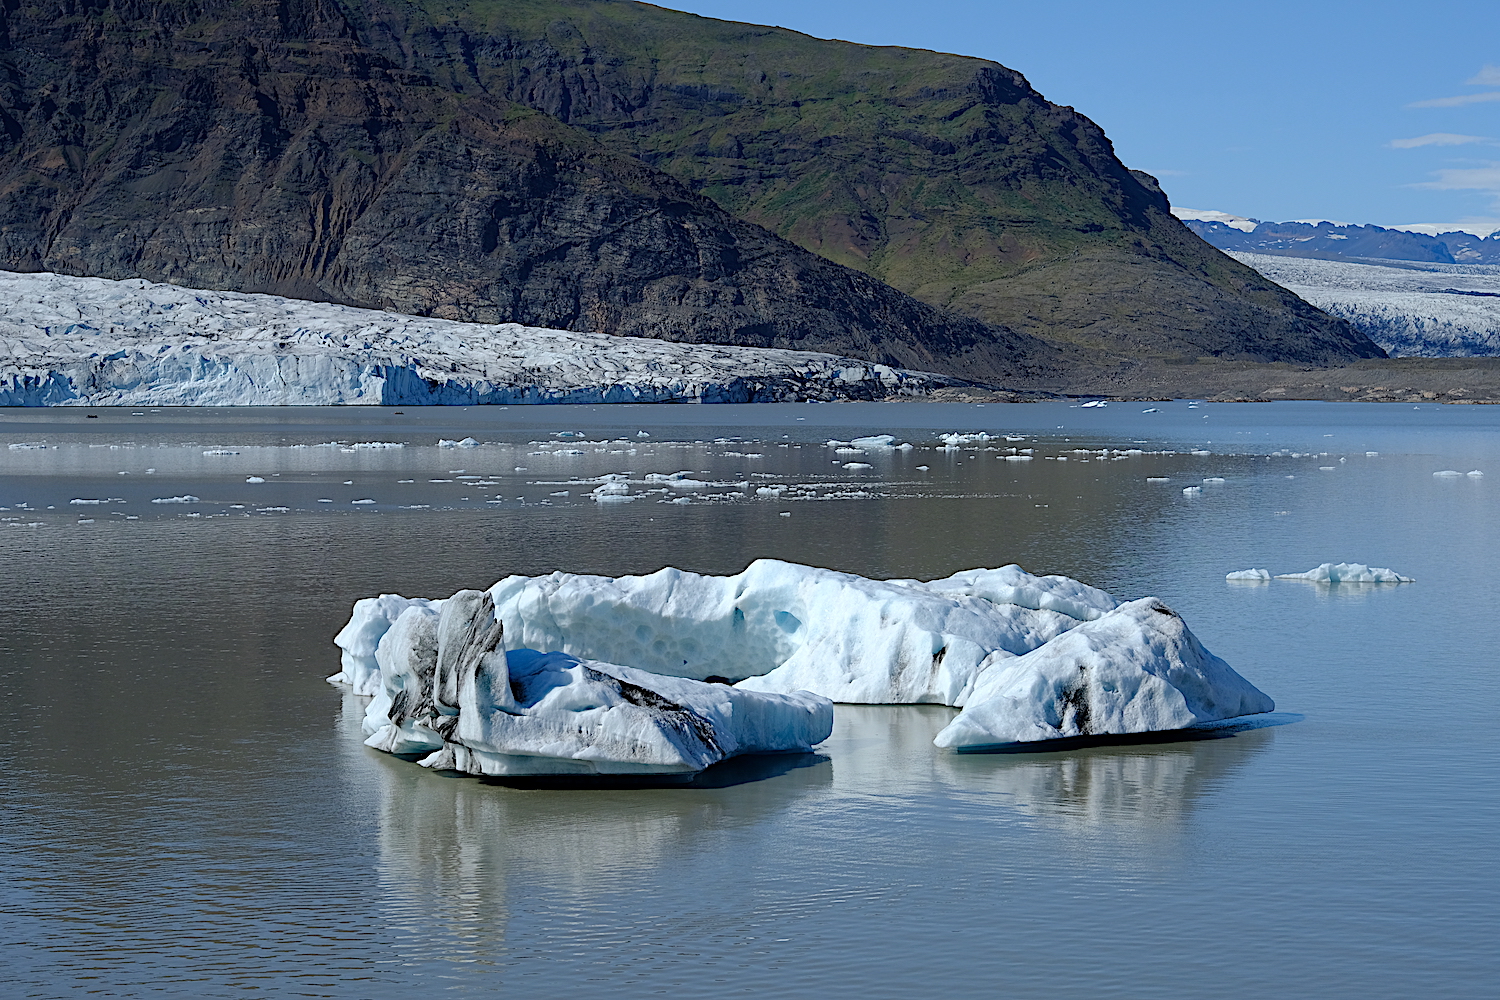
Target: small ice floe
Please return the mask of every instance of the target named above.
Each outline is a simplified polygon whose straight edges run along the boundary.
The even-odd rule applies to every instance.
[[[1336,471],[1336,466],[1324,466],[1319,468],[1320,471]]]
[[[858,437],[850,441],[850,446],[868,451],[909,451],[914,449],[910,443],[897,443],[895,436],[887,434]]]
[[[1147,477],[1145,481],[1149,483],[1165,483],[1170,481],[1170,477]]]
[[[1212,452],[1204,449],[1192,450],[1191,455],[1202,457],[1210,456]]]
[[[1158,408],[1152,407],[1154,408],[1148,408],[1142,411],[1142,413],[1155,413],[1160,412]]]
[[[390,442],[373,441],[369,442],[354,442],[350,447],[356,450],[374,450],[397,449],[404,448],[404,443],[398,442]]]
[[[1202,486],[1190,486],[1182,489],[1183,495],[1194,496],[1202,493]]]
[[[872,464],[857,462],[848,462],[841,467],[847,470],[854,471],[865,470],[873,468]]]
[[[1005,461],[1029,461],[1033,460],[1033,455],[1017,454],[1003,456]]]
[[[1273,578],[1267,569],[1247,569],[1228,573],[1225,578],[1228,581],[1251,582],[1268,582]]]
[[[334,501],[330,498],[320,498],[316,501],[319,503],[333,503]]]
[[[351,504],[358,505],[375,504],[376,500],[369,498],[362,498],[362,499],[351,500]]]
[[[193,504],[201,502],[198,497],[191,495],[178,496],[163,498],[157,498],[150,501],[155,504]]]
[[[1103,400],[1094,400],[1081,404],[1081,408],[1102,408],[1107,406],[1107,402]]]
[[[1435,478],[1461,478],[1464,474],[1454,470],[1443,470],[1432,473]]]
[[[787,491],[787,487],[783,485],[777,485],[775,486],[763,486],[756,489],[756,495],[764,497],[777,498]]]
[[[1479,470],[1470,470],[1466,475],[1471,478],[1482,478],[1485,474]]]
[[[925,472],[930,471],[930,467],[926,465],[921,465],[914,468],[917,471]]]
[[[8,449],[13,451],[28,450],[47,450],[49,446],[42,443],[13,443],[8,445]]]
[[[1402,576],[1388,568],[1370,567],[1363,564],[1349,563],[1325,563],[1304,573],[1278,574],[1275,579],[1289,579],[1331,584],[1342,583],[1408,583],[1415,582],[1413,578]]]
[[[1209,477],[1202,480],[1206,484],[1212,484],[1216,485],[1223,484],[1227,481],[1221,477]]]
[[[230,449],[212,449],[201,452],[205,456],[219,456],[221,457],[240,455],[239,451]]]
[[[785,511],[783,512],[779,512],[778,516],[783,517],[791,517],[791,511]]]
[[[620,474],[612,474],[606,477],[606,481],[597,486],[591,493],[592,498],[597,502],[603,504],[631,502],[637,498],[629,494],[629,487],[625,476]]]
[[[251,476],[246,478],[246,483],[253,484],[261,484],[267,482],[264,478],[257,476]]]
[[[636,431],[636,438],[649,438],[651,435],[647,432],[643,430]]]
[[[1380,453],[1377,451],[1366,451],[1365,454],[1366,457],[1378,457]]]
[[[991,435],[984,432],[973,432],[969,433],[954,432],[938,435],[938,440],[943,443],[945,450],[957,450],[965,445],[986,442],[993,439]]]
[[[465,448],[480,447],[480,442],[471,437],[466,437],[460,440],[444,439],[440,439],[438,443],[438,447],[443,448]]]
[[[78,498],[74,498],[69,501],[70,504],[77,505],[91,505],[108,503],[108,501],[104,499]]]

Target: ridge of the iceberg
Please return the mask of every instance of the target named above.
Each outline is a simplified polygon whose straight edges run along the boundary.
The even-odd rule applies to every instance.
[[[941,387],[969,384],[957,379],[818,352],[687,343],[503,324],[468,323],[256,294],[208,291],[150,282],[0,271],[0,406],[107,405],[433,405],[648,402],[749,402],[866,399],[925,394]]]
[[[1015,566],[964,571],[936,581],[880,580],[774,560],[757,560],[740,574],[716,578],[667,568],[651,574],[616,578],[562,573],[506,577],[485,592],[467,591],[441,602],[390,595],[360,600],[338,638],[344,669],[329,679],[374,697],[367,723],[372,745],[397,753],[440,753],[430,762],[463,770],[502,766],[446,747],[445,722],[414,722],[398,699],[421,686],[414,663],[433,663],[435,698],[458,714],[465,683],[438,651],[449,614],[490,627],[516,650],[534,650],[574,686],[636,684],[686,706],[709,696],[693,684],[706,683],[716,697],[785,697],[872,704],[940,704],[964,709],[938,740],[941,746],[959,747],[1175,729],[1274,709],[1273,701],[1199,644],[1182,620],[1153,597],[1122,604],[1103,591],[1062,576],[1034,576]],[[510,737],[465,728],[467,748],[514,746],[516,724],[506,723]],[[504,691],[495,687],[473,719],[513,710]],[[704,759],[701,752],[679,748],[678,765]],[[657,747],[650,766],[664,766],[670,754]],[[782,739],[794,745],[808,734],[800,728]],[[760,712],[797,712],[755,703]],[[522,659],[512,669],[523,670],[540,661]],[[474,611],[481,592],[488,612]],[[449,611],[462,598],[466,611]]]

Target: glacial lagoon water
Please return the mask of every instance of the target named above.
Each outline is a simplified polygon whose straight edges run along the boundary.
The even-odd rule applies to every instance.
[[[1084,408],[1066,403],[250,410],[0,410],[0,742],[0,994],[11,996],[347,997],[604,995],[888,997],[1488,997],[1500,972],[1500,755],[1499,410],[1488,407],[1330,404],[1190,405],[1181,402]],[[355,599],[385,591],[437,597],[519,572],[736,571],[756,557],[778,557],[876,576],[932,576],[1009,562],[1077,577],[1122,597],[1157,595],[1182,614],[1205,644],[1278,701],[1274,724],[1217,739],[1014,755],[953,755],[930,745],[951,709],[840,706],[834,736],[814,755],[745,765],[692,788],[524,791],[431,773],[359,745],[360,701],[323,682],[338,666],[331,640]],[[1303,571],[1323,562],[1360,561],[1415,577],[1412,585],[1227,584],[1229,570]],[[594,503],[598,476],[684,472],[714,485],[693,491],[635,482],[633,503]],[[824,442],[889,432],[915,449],[850,457]],[[941,451],[939,433],[985,431],[996,438]]]

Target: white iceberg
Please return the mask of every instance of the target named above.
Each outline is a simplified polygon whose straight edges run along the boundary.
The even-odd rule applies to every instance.
[[[1243,581],[1268,582],[1273,578],[1268,570],[1262,569],[1247,569],[1227,573],[1225,579],[1229,581]]]
[[[964,710],[933,741],[940,747],[969,748],[1051,739],[1177,730],[1212,721],[1274,711],[1274,702],[1201,645],[1179,616],[1153,597],[1126,603],[1109,614],[1075,628],[1026,655],[996,664],[980,678]]]
[[[554,652],[503,649],[504,630],[488,592],[460,591],[437,607],[409,604],[380,639],[376,652],[381,689],[368,707],[363,726],[368,746],[398,754],[423,755],[423,766],[491,776],[690,774],[736,754],[809,750],[832,733],[832,704],[807,692],[790,695],[758,694],[719,684],[669,677]]]
[[[1356,563],[1325,563],[1313,569],[1302,573],[1276,575],[1278,579],[1290,579],[1332,584],[1337,583],[1408,583],[1415,582],[1413,578],[1403,576],[1387,568],[1372,567]]]
[[[1050,701],[1029,707],[1028,728],[994,729],[996,718],[1020,719],[1011,688],[997,689],[991,678],[1023,661],[1033,665],[1074,654],[1058,641],[1088,626],[1089,648],[1113,665],[1099,675],[1103,701],[1085,710],[1087,735],[1141,732],[1140,726],[1170,729],[1267,708],[1271,701],[1220,661],[1209,657],[1172,614],[1151,598],[1124,607],[1137,609],[1119,619],[1120,603],[1103,591],[1062,576],[1034,576],[1015,566],[965,571],[936,581],[879,580],[773,560],[758,560],[734,577],[704,576],[670,568],[642,576],[611,577],[565,574],[507,577],[485,592],[496,627],[513,649],[539,650],[565,657],[546,661],[581,692],[590,684],[642,686],[693,707],[704,692],[673,686],[679,677],[738,692],[870,704],[946,704],[977,715],[958,732],[982,734],[943,746],[1045,739]],[[343,650],[343,670],[330,679],[371,695],[385,690],[392,705],[427,658],[423,644],[448,604],[385,595],[359,602],[336,642]],[[373,745],[398,753],[436,753],[454,732],[377,704],[371,708]],[[521,746],[521,736],[463,730],[465,747]],[[453,750],[441,766],[469,770],[500,766]],[[1121,691],[1147,699],[1130,708],[1115,696]],[[1203,677],[1184,672],[1183,661],[1200,665]],[[762,747],[768,736],[734,738]],[[533,660],[522,658],[514,669],[530,670]]]

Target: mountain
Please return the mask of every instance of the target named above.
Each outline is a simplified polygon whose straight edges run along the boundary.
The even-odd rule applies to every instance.
[[[99,0],[86,4],[0,6],[0,266],[299,297],[448,318],[835,353],[993,382],[1053,369],[1083,348],[1128,355],[1335,361],[1381,353],[1360,334],[1209,247],[1174,220],[1155,181],[1125,169],[1093,122],[1047,102],[1011,70],[978,59],[816,40],[789,31],[720,22],[621,0],[279,0]]]
[[[1333,259],[1367,259],[1452,264],[1500,264],[1500,231],[1483,238],[1467,232],[1450,232],[1431,235],[1370,225],[1354,225],[1328,221],[1308,222],[1268,222],[1209,212],[1184,212],[1184,224],[1206,241],[1224,251]]]

